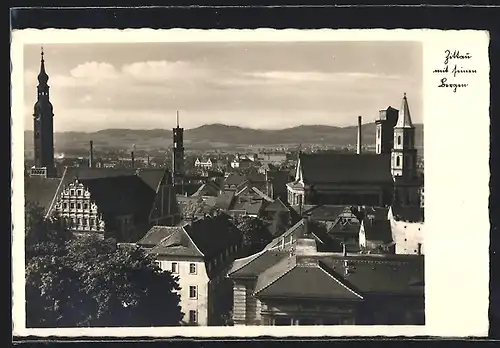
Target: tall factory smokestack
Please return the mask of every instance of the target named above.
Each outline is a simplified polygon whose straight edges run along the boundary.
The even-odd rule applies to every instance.
[[[358,155],[361,154],[362,148],[362,117],[360,116],[358,116],[358,120],[357,135],[357,153]]]
[[[89,147],[89,164],[88,162],[89,168],[93,168],[94,166],[94,157],[93,142],[94,141],[90,140]]]
[[[132,150],[131,153],[131,167],[134,168],[135,168],[135,158],[134,154],[135,150],[135,145],[134,145]]]

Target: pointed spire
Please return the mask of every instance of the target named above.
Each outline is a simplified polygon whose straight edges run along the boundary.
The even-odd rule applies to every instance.
[[[404,93],[404,95],[401,108],[399,114],[398,120],[396,125],[395,128],[413,128],[413,125],[411,119],[406,93]]]
[[[177,109],[176,116],[176,120],[177,128],[179,128],[179,112]]]
[[[38,80],[40,85],[44,85],[47,84],[49,78],[45,70],[43,45],[41,48],[41,60],[40,71],[38,76]]]

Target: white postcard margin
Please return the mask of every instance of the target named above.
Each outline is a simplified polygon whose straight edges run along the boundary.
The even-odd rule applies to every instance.
[[[488,203],[489,197],[489,59],[488,54],[489,36],[487,32],[470,30],[446,31],[423,29],[409,30],[397,29],[341,30],[323,29],[319,30],[273,29],[241,30],[203,30],[181,29],[162,30],[144,29],[116,30],[112,29],[44,30],[25,29],[13,32],[11,49],[12,71],[12,188],[13,336],[97,337],[246,337],[269,336],[277,337],[400,336],[477,337],[486,336],[488,332],[489,284],[489,235],[490,231]],[[133,328],[85,328],[29,329],[25,328],[24,259],[24,160],[23,45],[28,44],[69,43],[80,44],[126,42],[187,42],[213,41],[423,41],[423,86],[425,162],[425,244],[426,326],[360,326],[274,327],[225,327],[218,329],[211,327]],[[445,69],[445,50],[471,58],[449,60],[447,74],[433,71]],[[458,70],[476,70],[476,73],[458,73],[455,77],[452,71],[456,63]],[[463,87],[439,87],[444,77],[446,84],[468,84]]]

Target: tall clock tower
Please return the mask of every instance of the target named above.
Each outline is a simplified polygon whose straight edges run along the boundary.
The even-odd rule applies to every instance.
[[[179,126],[179,115],[177,111],[177,124],[176,128],[173,128],[173,137],[172,170],[173,184],[183,190],[184,177],[185,173],[184,162],[184,142],[183,144],[184,129]]]
[[[46,72],[45,68],[44,53],[42,47],[41,56],[41,60],[40,71],[38,76],[37,97],[37,101],[34,106],[34,111],[33,115],[34,119],[34,165],[31,169],[30,176],[56,177],[56,173],[54,161],[54,146],[53,123],[53,107],[50,101],[49,94],[49,88],[48,83],[49,77]]]

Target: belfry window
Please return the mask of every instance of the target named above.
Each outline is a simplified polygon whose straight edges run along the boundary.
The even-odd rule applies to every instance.
[[[400,164],[400,157],[398,157],[400,156],[396,157],[396,166],[398,166],[399,168]]]
[[[397,144],[400,145],[401,145],[401,136],[398,136],[397,139]]]

